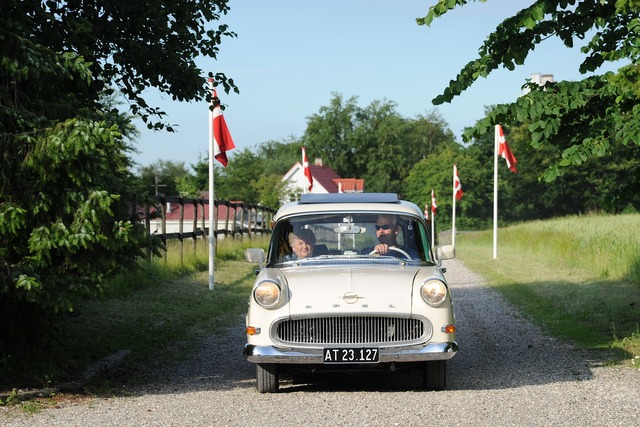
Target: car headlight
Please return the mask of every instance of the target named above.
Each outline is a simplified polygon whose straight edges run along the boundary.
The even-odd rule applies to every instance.
[[[272,308],[277,305],[280,300],[281,295],[281,291],[280,287],[277,283],[270,281],[264,281],[255,288],[253,293],[255,301],[261,306],[265,308]]]
[[[431,279],[422,284],[421,291],[422,297],[427,304],[434,306],[436,306],[440,304],[446,299],[447,291],[446,285],[442,281],[434,279]]]

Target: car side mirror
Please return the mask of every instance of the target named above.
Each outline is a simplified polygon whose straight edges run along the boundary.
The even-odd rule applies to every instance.
[[[260,264],[259,265],[260,270],[263,269],[263,265],[265,261],[265,253],[264,249],[260,248],[249,248],[245,250],[245,259],[247,262]]]
[[[437,247],[437,256],[438,260],[442,260],[451,259],[455,258],[455,246],[453,245],[443,245],[445,246]]]

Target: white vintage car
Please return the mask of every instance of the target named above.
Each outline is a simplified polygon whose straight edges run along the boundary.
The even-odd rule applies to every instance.
[[[246,321],[247,342],[243,351],[248,361],[256,364],[257,390],[262,393],[278,392],[280,373],[295,369],[318,370],[362,370],[374,368],[392,370],[404,367],[421,367],[424,389],[443,390],[446,384],[446,361],[456,354],[454,313],[450,293],[439,260],[454,258],[454,247],[440,247],[436,258],[422,212],[415,204],[400,200],[396,194],[380,193],[343,193],[338,194],[304,194],[299,201],[286,204],[275,215],[272,237],[266,258],[263,249],[250,248],[245,252],[246,260],[261,265],[252,291]]]

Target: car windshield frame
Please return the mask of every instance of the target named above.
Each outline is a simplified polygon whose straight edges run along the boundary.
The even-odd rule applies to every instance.
[[[310,212],[291,215],[281,218],[274,224],[272,237],[267,256],[267,267],[285,267],[293,264],[302,265],[310,262],[327,261],[353,262],[377,260],[381,262],[397,261],[422,265],[436,265],[430,242],[429,232],[423,219],[417,216],[391,210],[361,211],[354,210],[346,212]],[[401,251],[392,250],[384,255],[373,253],[372,249],[378,242],[375,227],[379,215],[391,215],[396,219],[398,226],[398,241]],[[302,229],[308,230],[300,233],[314,236],[312,256],[301,258],[296,256],[291,245],[293,235]]]

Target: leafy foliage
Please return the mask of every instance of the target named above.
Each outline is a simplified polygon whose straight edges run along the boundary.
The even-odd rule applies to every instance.
[[[76,298],[101,294],[107,277],[134,267],[137,259],[149,242],[135,207],[144,197],[136,193],[130,170],[128,138],[135,135],[130,116],[121,112],[112,95],[116,88],[129,103],[126,108],[142,118],[151,128],[172,130],[162,121],[165,113],[145,102],[142,92],[152,86],[176,100],[202,100],[209,95],[202,73],[195,64],[195,57],[216,57],[222,38],[236,36],[224,25],[210,31],[207,24],[228,11],[227,0],[193,2],[188,0],[137,2],[118,0],[68,1],[0,0],[0,165],[0,312],[30,313],[35,307],[53,311],[71,310]],[[237,89],[232,80],[219,73],[215,78],[226,90]],[[6,355],[4,334],[0,339],[0,363]]]
[[[322,106],[317,113],[308,118],[306,131],[302,139],[310,155],[321,158],[343,178],[364,178],[366,192],[393,192],[403,195],[405,190],[403,183],[414,165],[423,158],[434,152],[439,145],[453,143],[453,135],[441,118],[435,114],[409,119],[400,116],[395,109],[395,103],[388,101],[374,101],[365,108],[358,106],[356,97],[352,97],[345,101],[340,94],[335,94],[329,106]]]
[[[449,102],[468,88],[480,77],[485,77],[501,66],[511,70],[523,64],[529,53],[539,44],[550,37],[556,36],[569,48],[573,48],[575,41],[591,37],[580,50],[586,55],[578,70],[583,74],[597,70],[606,61],[629,60],[630,64],[622,68],[615,74],[596,75],[577,82],[548,83],[542,88],[533,83],[526,84],[530,92],[513,104],[499,106],[486,118],[464,134],[465,141],[481,136],[493,128],[494,124],[508,124],[529,123],[530,142],[535,148],[545,144],[557,144],[562,150],[558,159],[549,165],[543,176],[548,182],[559,176],[564,167],[581,165],[590,158],[601,157],[617,148],[631,144],[640,145],[639,60],[640,54],[640,3],[636,0],[601,1],[597,0],[580,1],[570,0],[538,0],[500,24],[487,38],[479,49],[479,57],[466,65],[444,91],[433,100],[434,104]],[[469,0],[441,0],[431,7],[426,17],[417,19],[418,24],[428,25],[437,17],[458,6],[463,6]]]
[[[452,201],[452,168],[455,163],[458,167],[464,192],[464,198],[457,205],[457,225],[463,229],[479,229],[491,226],[493,211],[493,170],[494,140],[493,133],[485,133],[465,145],[456,143],[445,125],[437,115],[419,116],[411,119],[399,116],[389,101],[376,101],[364,108],[358,106],[356,97],[346,100],[335,94],[328,105],[320,108],[319,113],[308,118],[308,128],[300,141],[278,142],[270,141],[253,149],[235,153],[227,168],[216,168],[216,193],[218,198],[237,199],[244,197],[259,197],[242,200],[275,203],[268,206],[277,207],[282,196],[275,189],[282,176],[295,162],[300,161],[300,146],[304,143],[310,158],[319,157],[342,177],[364,178],[366,191],[396,192],[420,206],[430,203],[430,190],[435,189],[438,207],[436,220],[438,229],[443,230],[450,226]],[[640,185],[640,146],[630,144],[600,158],[587,159],[580,168],[566,168],[552,183],[538,179],[562,154],[562,144],[542,144],[536,149],[530,143],[529,122],[504,127],[509,144],[519,159],[517,175],[506,169],[501,159],[498,169],[500,221],[505,223],[591,212],[623,213],[640,210],[640,197],[634,189]],[[491,116],[501,105],[486,108],[486,115]],[[347,150],[334,148],[352,146],[351,154]]]
[[[139,184],[143,193],[153,195],[157,194],[168,195],[172,195],[195,196],[197,191],[189,182],[189,173],[184,163],[179,162],[159,160],[147,166],[143,166],[138,169],[138,173],[140,180]]]
[[[209,94],[202,71],[195,63],[196,57],[216,58],[223,38],[237,36],[223,24],[214,29],[208,29],[209,22],[218,20],[229,11],[228,0],[208,0],[196,2],[187,0],[138,2],[125,0],[58,1],[14,0],[2,0],[3,15],[17,34],[23,34],[54,52],[71,52],[91,65],[92,74],[101,78],[94,81],[88,96],[93,97],[112,86],[117,87],[130,103],[132,113],[140,117],[150,128],[161,129],[170,126],[160,121],[166,114],[161,110],[148,104],[143,97],[143,92],[152,87],[178,101],[203,100]],[[227,92],[232,89],[238,91],[232,79],[228,79],[223,73],[216,73],[216,84],[222,84]]]
[[[22,158],[9,175],[3,173],[2,202],[0,206],[0,229],[3,245],[0,249],[0,278],[2,299],[15,299],[58,309],[72,309],[72,299],[78,295],[90,295],[99,290],[104,277],[131,266],[146,241],[145,231],[129,207],[131,199],[128,188],[130,178],[121,133],[105,122],[85,121],[69,119],[42,131],[22,137],[3,140],[2,163],[14,162],[18,153]]]
[[[455,142],[446,125],[437,114],[407,118],[396,114],[393,102],[376,100],[366,107],[359,106],[355,97],[346,99],[335,93],[328,105],[320,107],[319,113],[309,117],[307,130],[302,138],[285,141],[269,141],[256,147],[232,152],[228,168],[215,168],[216,198],[254,202],[278,208],[283,197],[281,177],[300,159],[300,147],[305,144],[309,158],[322,158],[323,164],[337,171],[340,176],[364,178],[366,191],[395,192],[421,206],[429,204],[431,188],[435,190],[438,207],[436,221],[438,231],[450,228],[452,201],[452,166],[457,164],[465,196],[456,205],[458,226],[462,229],[481,229],[491,226],[493,214],[493,173],[494,133],[484,133],[465,145]],[[519,160],[517,175],[508,170],[501,159],[498,169],[500,222],[504,224],[529,220],[592,212],[620,213],[640,211],[640,196],[635,189],[640,185],[640,145],[629,144],[598,158],[587,158],[580,168],[565,168],[553,182],[538,179],[562,154],[564,143],[531,145],[529,121],[504,127],[509,144]],[[196,178],[200,189],[206,189],[208,184],[208,163],[202,160],[196,167]],[[485,115],[491,116],[503,106],[486,107]]]
[[[233,159],[226,168],[214,167],[215,198],[221,200],[239,200],[276,208],[278,207],[283,196],[284,188],[281,178],[300,158],[300,143],[292,138],[289,142],[279,141],[268,141],[251,149],[246,148],[240,151],[235,151],[230,155]],[[193,167],[194,173],[189,184],[198,191],[208,190],[209,184],[209,168],[207,159],[200,159]]]
[[[503,160],[499,158],[498,171],[499,219],[502,224],[593,212],[620,213],[640,211],[640,196],[634,188],[640,187],[640,146],[634,145],[623,146],[604,157],[587,159],[579,168],[567,168],[552,182],[538,179],[561,154],[562,148],[556,145],[545,144],[537,148],[531,147],[527,123],[511,127],[505,127],[505,135],[512,150],[518,158],[518,175],[509,171]],[[425,158],[416,164],[405,181],[406,197],[419,205],[430,203],[430,190],[435,189],[437,201],[436,225],[441,231],[450,227],[452,202],[452,164],[457,164],[464,194],[462,200],[457,203],[457,225],[463,229],[490,228],[493,211],[493,175],[494,135],[486,133],[466,145],[452,149],[448,146]],[[489,107],[486,114],[491,114],[493,107]]]

